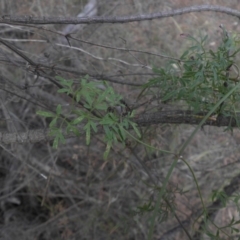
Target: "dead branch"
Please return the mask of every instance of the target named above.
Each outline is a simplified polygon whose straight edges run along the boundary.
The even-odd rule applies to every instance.
[[[240,12],[234,9],[226,7],[215,5],[217,6],[211,5],[197,5],[199,6],[194,6],[182,8],[174,10],[157,13],[145,14],[139,15],[112,17],[80,17],[82,18],[76,17],[43,17],[23,16],[19,16],[5,15],[0,18],[0,23],[15,24],[45,24],[43,25],[52,24],[85,24],[108,23],[114,24],[119,23],[125,23],[139,21],[143,21],[163,18],[175,16],[193,12],[197,12],[208,11],[224,13],[236,17],[240,18]]]

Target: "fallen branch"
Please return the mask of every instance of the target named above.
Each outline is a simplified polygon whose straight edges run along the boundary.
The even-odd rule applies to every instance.
[[[158,19],[180,15],[193,12],[199,12],[206,11],[219,12],[223,13],[240,18],[240,12],[234,9],[226,7],[215,5],[217,6],[211,5],[200,5],[198,6],[194,6],[182,8],[174,10],[166,11],[158,13],[144,14],[134,15],[130,16],[108,17],[80,17],[82,18],[76,17],[43,17],[23,16],[19,16],[5,15],[0,18],[0,23],[15,24],[45,24],[43,25],[50,24],[85,24],[108,23],[114,24],[119,23],[125,23],[139,21],[144,21],[149,20]]]
[[[154,124],[189,124],[194,125],[199,124],[202,120],[206,113],[202,113],[196,114],[190,111],[164,111],[162,112],[146,114],[138,115],[132,120],[137,123],[139,127],[148,126]],[[50,136],[50,129],[39,129],[35,130],[30,130],[26,132],[22,132],[10,133],[6,132],[4,133],[0,133],[0,143],[6,144],[15,143],[33,143],[43,141],[50,141],[54,139],[54,136]],[[219,126],[224,126],[237,127],[237,122],[234,118],[221,115],[217,117],[211,117],[206,121],[204,125],[216,126],[221,127]],[[65,138],[71,138],[76,136],[73,132],[68,133],[63,128],[63,134]],[[85,132],[83,129],[84,125],[83,124],[78,127],[80,132],[85,136]],[[98,129],[98,133],[102,133],[102,130]],[[240,120],[240,115],[236,117]]]

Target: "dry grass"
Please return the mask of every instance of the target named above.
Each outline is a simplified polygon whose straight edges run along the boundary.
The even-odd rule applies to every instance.
[[[105,239],[147,239],[149,227],[149,215],[134,215],[137,206],[141,205],[156,197],[156,192],[148,185],[152,185],[148,176],[133,154],[120,146],[116,146],[107,162],[101,158],[105,147],[100,136],[96,136],[87,148],[85,144],[85,137],[67,140],[67,144],[62,146],[57,150],[53,150],[50,143],[44,143],[7,146],[1,146],[1,202],[0,235],[1,239]],[[32,59],[46,63],[71,67],[83,73],[102,74],[133,83],[145,83],[150,77],[142,74],[151,73],[151,66],[163,66],[167,63],[164,58],[150,54],[121,51],[116,48],[126,48],[177,57],[185,50],[189,43],[179,36],[182,32],[196,36],[209,34],[209,46],[214,47],[220,42],[220,34],[219,25],[223,23],[229,32],[238,32],[240,27],[237,19],[218,13],[204,12],[184,15],[166,19],[124,24],[97,24],[86,26],[72,37],[94,44],[88,44],[81,41],[71,40],[71,45],[79,49],[70,49],[66,41],[57,35],[46,31],[32,28],[30,35],[15,35],[14,30],[2,37],[15,39],[26,38],[30,41],[26,43],[13,42]],[[185,151],[183,156],[195,172],[206,205],[211,203],[209,197],[212,190],[222,188],[234,177],[238,175],[240,131],[236,129],[232,134],[224,132],[222,128],[205,127],[198,132]],[[193,179],[188,169],[183,163],[179,162],[169,183],[168,189],[176,205],[176,211],[182,221],[189,220],[185,225],[191,234],[197,226],[192,224],[201,205]],[[76,16],[87,1],[75,0],[70,1],[62,0],[22,1],[2,0],[0,7],[0,15],[11,14],[41,16]],[[193,1],[187,0],[178,1],[136,0],[98,0],[98,15],[125,15],[151,13],[191,5]],[[0,67],[1,71],[1,78],[9,79],[22,86],[26,84],[33,87],[25,91],[35,96],[34,100],[53,108],[60,102],[66,104],[70,102],[68,98],[63,99],[58,96],[54,87],[50,86],[47,80],[27,73],[25,69],[10,66],[2,63]],[[22,131],[27,129],[47,127],[48,122],[37,117],[35,111],[41,107],[24,100],[16,103],[12,102],[6,106],[12,117],[7,119],[2,110],[1,131]],[[164,126],[149,128],[145,139],[155,147],[176,152],[193,131],[193,126]],[[137,146],[135,152],[140,159],[144,161],[154,179],[161,184],[172,161],[172,156],[150,151],[141,146]],[[171,215],[167,221],[156,225],[153,239],[187,239],[175,219]],[[139,89],[131,86],[111,83],[117,92],[122,94],[129,104],[135,104]],[[236,216],[236,210],[230,203],[228,207],[216,213],[216,223],[221,225],[229,220],[229,216]],[[238,1],[200,1],[194,1],[194,5],[203,4],[215,4],[239,9]],[[50,30],[61,31],[64,26],[47,26]],[[66,77],[77,79],[81,77],[70,73],[65,73]],[[65,46],[60,47],[55,44],[63,41]],[[187,192],[181,195],[178,189],[182,189]],[[6,49],[0,48],[0,57]],[[33,42],[37,39],[49,42]],[[48,180],[42,177],[41,173],[47,176]],[[102,46],[110,45],[113,49]]]

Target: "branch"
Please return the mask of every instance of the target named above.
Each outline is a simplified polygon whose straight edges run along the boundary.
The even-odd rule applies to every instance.
[[[205,113],[194,114],[192,111],[166,111],[164,112],[152,113],[139,115],[134,118],[133,121],[138,124],[139,127],[148,126],[154,124],[161,124],[165,123],[172,124],[199,124],[203,118],[207,114]],[[0,133],[0,143],[6,144],[15,143],[26,143],[28,142],[33,143],[43,141],[49,141],[54,139],[54,136],[49,135],[51,129],[39,129],[37,130],[30,130],[26,132],[8,133]],[[217,118],[211,117],[205,122],[205,125],[216,126],[220,127],[221,126],[226,126],[237,127],[237,121],[231,117],[219,116]],[[64,130],[62,130],[65,138],[75,137],[75,133],[68,133]],[[83,124],[79,126],[79,132],[83,132],[84,125]],[[103,131],[99,129],[98,133],[102,133]],[[240,115],[238,115],[237,118],[240,119]]]
[[[97,1],[95,0],[89,0],[89,1],[85,6],[82,12],[79,13],[77,17],[79,18],[84,17],[92,17],[97,15]],[[64,35],[66,35],[79,31],[83,28],[83,24],[82,26],[71,25],[69,25],[65,27],[63,31],[62,31]]]
[[[187,7],[175,10],[161,12],[159,13],[133,15],[131,16],[109,17],[80,17],[82,18],[74,17],[44,17],[22,16],[17,16],[5,15],[0,18],[0,23],[17,24],[85,24],[108,23],[125,23],[137,21],[141,21],[157,19],[175,16],[193,12],[211,11],[215,12],[219,12],[223,13],[240,18],[240,12],[234,9],[226,7],[215,5],[217,6],[211,5],[201,5],[195,6]]]
[[[153,113],[145,114],[143,114],[137,117],[135,117],[135,122],[140,126],[145,126],[155,124],[161,124],[165,123],[174,124],[190,124],[194,125],[200,123],[207,113],[208,112],[193,113],[195,112],[189,111],[185,111],[179,110],[177,111],[165,111],[161,112],[161,111]],[[237,121],[232,117],[228,117],[221,115],[216,116],[212,116],[208,118],[204,125],[218,126],[218,127],[222,126],[226,126],[237,127]],[[240,115],[235,115],[239,122],[240,120]]]
[[[53,71],[51,72],[52,76],[57,76],[59,75],[54,72],[58,71],[75,74],[75,75],[80,76],[84,76],[88,75],[88,76],[97,80],[103,80],[119,84],[123,84],[133,86],[142,86],[142,83],[138,83],[126,81],[125,81],[121,79],[113,77],[115,76],[110,76],[102,74],[95,74],[88,72],[79,71],[74,68],[46,64],[42,63],[34,62],[34,66],[38,66],[38,68],[42,68],[47,69]],[[20,61],[15,58],[13,58],[9,57],[9,59],[3,58],[0,56],[0,62],[3,62],[17,65],[20,67],[26,67],[26,63],[22,61]],[[150,73],[141,73],[137,74],[131,74],[134,75],[143,75],[154,76],[158,74]],[[122,74],[118,76],[124,77],[130,75],[128,74]],[[42,72],[38,72],[38,76],[42,76]]]

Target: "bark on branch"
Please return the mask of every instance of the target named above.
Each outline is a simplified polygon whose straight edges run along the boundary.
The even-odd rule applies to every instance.
[[[148,126],[154,124],[199,124],[202,120],[206,113],[202,113],[196,114],[190,111],[165,111],[161,112],[139,115],[133,119],[138,125],[140,127]],[[49,141],[54,139],[54,136],[49,135],[51,129],[39,129],[37,130],[30,130],[26,132],[8,133],[0,133],[0,143],[6,144],[15,143],[29,143],[27,142],[33,143],[43,141]],[[222,126],[226,126],[237,127],[237,123],[235,119],[230,117],[226,117],[221,115],[217,117],[212,116],[206,121],[204,125],[218,126],[218,127]],[[63,129],[62,131],[65,138],[75,137],[74,133],[68,133]],[[80,133],[85,134],[83,129],[84,125],[80,125],[79,128]],[[99,127],[99,133],[103,132]],[[240,115],[236,117],[240,119]]]
[[[43,17],[23,16],[19,16],[5,15],[0,18],[0,23],[15,24],[45,24],[43,25],[50,24],[85,24],[108,23],[125,23],[137,21],[143,21],[163,18],[175,16],[193,12],[211,11],[224,13],[233,16],[240,18],[240,11],[226,7],[215,5],[197,5],[199,6],[194,6],[182,8],[174,10],[161,12],[160,13],[142,14],[129,16],[109,17],[80,17],[82,18],[76,17]]]

